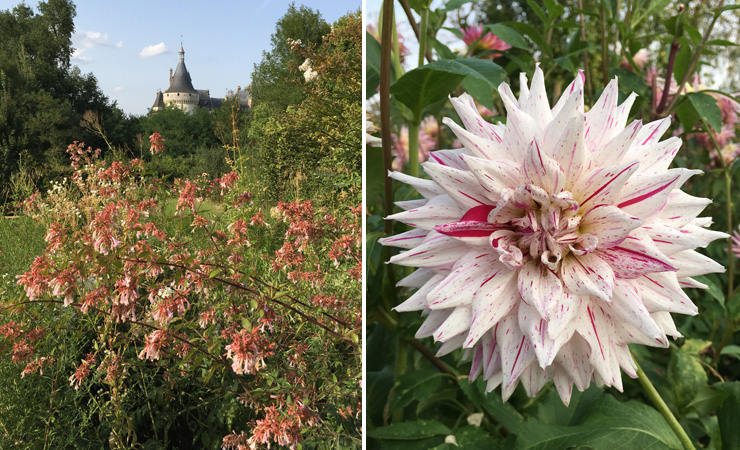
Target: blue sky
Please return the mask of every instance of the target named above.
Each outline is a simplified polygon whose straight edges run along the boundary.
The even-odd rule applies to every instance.
[[[212,96],[223,97],[227,90],[249,84],[254,64],[260,61],[263,50],[270,50],[270,37],[277,21],[287,10],[291,0],[214,0],[207,2],[191,0],[172,1],[140,0],[107,1],[95,0],[74,0],[77,12],[73,44],[77,51],[71,61],[85,73],[94,73],[101,90],[127,113],[144,115],[154,102],[157,89],[167,90],[169,70],[177,65],[181,34],[185,52],[185,62],[196,89],[209,89]],[[333,0],[295,0],[296,6],[304,5],[321,12],[323,19],[330,23],[361,6],[360,0],[346,2]],[[20,0],[0,0],[0,10],[12,9]],[[39,2],[35,0],[26,0],[26,4],[35,8]]]

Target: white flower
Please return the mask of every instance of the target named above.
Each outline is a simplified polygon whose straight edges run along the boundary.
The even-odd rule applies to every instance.
[[[669,313],[697,314],[697,309],[681,287],[707,287],[689,277],[723,270],[722,266],[693,250],[727,235],[704,229],[712,220],[697,217],[710,200],[690,196],[679,189],[687,179],[701,171],[668,167],[682,143],[677,136],[658,142],[669,126],[668,118],[644,125],[638,120],[625,127],[635,93],[618,105],[617,79],[612,81],[589,112],[584,114],[582,73],[570,84],[554,107],[550,109],[542,71],[538,67],[530,89],[523,73],[518,101],[506,83],[498,88],[508,114],[507,125],[492,125],[481,118],[470,95],[450,99],[465,127],[445,119],[465,149],[435,151],[423,166],[431,180],[415,178],[395,172],[389,176],[413,186],[424,198],[397,203],[405,211],[388,217],[413,226],[413,230],[381,240],[383,244],[408,249],[390,259],[392,263],[419,268],[398,285],[419,289],[396,310],[401,311],[423,310],[427,318],[415,336],[443,342],[439,356],[461,347],[472,357],[471,380],[482,374],[490,391],[501,385],[503,398],[507,400],[520,382],[532,397],[551,379],[565,404],[570,401],[573,383],[581,392],[592,382],[622,389],[621,370],[636,378],[636,368],[626,344],[634,343],[667,348],[667,336],[680,337]]]

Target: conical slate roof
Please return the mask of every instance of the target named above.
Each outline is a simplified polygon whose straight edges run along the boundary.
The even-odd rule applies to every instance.
[[[181,48],[179,54],[179,61],[175,71],[169,88],[164,92],[169,93],[189,93],[193,94],[197,93],[192,84],[191,79],[184,62],[184,51],[181,44]]]
[[[164,108],[164,106],[163,95],[161,91],[157,91],[157,96],[155,101],[152,107],[152,109],[156,108],[160,108],[160,109]]]

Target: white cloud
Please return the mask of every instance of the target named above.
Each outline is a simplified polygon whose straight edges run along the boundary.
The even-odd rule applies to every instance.
[[[84,64],[89,62],[93,60],[92,59],[83,55],[85,49],[75,49],[72,54],[71,56],[71,60],[73,63]]]
[[[160,42],[159,44],[147,46],[140,53],[140,57],[144,58],[158,56],[169,52],[169,49],[165,46],[164,42]]]
[[[79,31],[74,34],[73,38],[73,42],[78,46],[84,48],[91,48],[97,46],[112,46],[110,39],[108,34],[104,34],[100,32],[94,31]]]
[[[124,87],[120,86],[116,87],[114,89],[115,92],[119,92],[124,90]]]
[[[119,41],[119,42],[115,44],[115,47],[118,48],[122,48],[123,46],[123,41]]]

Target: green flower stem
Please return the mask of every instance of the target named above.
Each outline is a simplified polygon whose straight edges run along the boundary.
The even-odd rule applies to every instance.
[[[633,354],[633,359],[636,366],[638,379],[648,397],[649,397],[657,409],[663,416],[682,444],[685,450],[696,450],[691,440],[670,410],[647,376],[641,368]]]
[[[419,143],[419,127],[420,121],[414,120],[408,124],[408,139],[409,143],[408,148],[408,174],[414,177],[419,177],[419,157],[418,153]]]
[[[427,1],[422,1],[421,10],[420,26],[419,35],[419,45],[418,66],[424,65],[424,60],[426,53],[427,36],[428,32],[428,27],[429,5]]]

